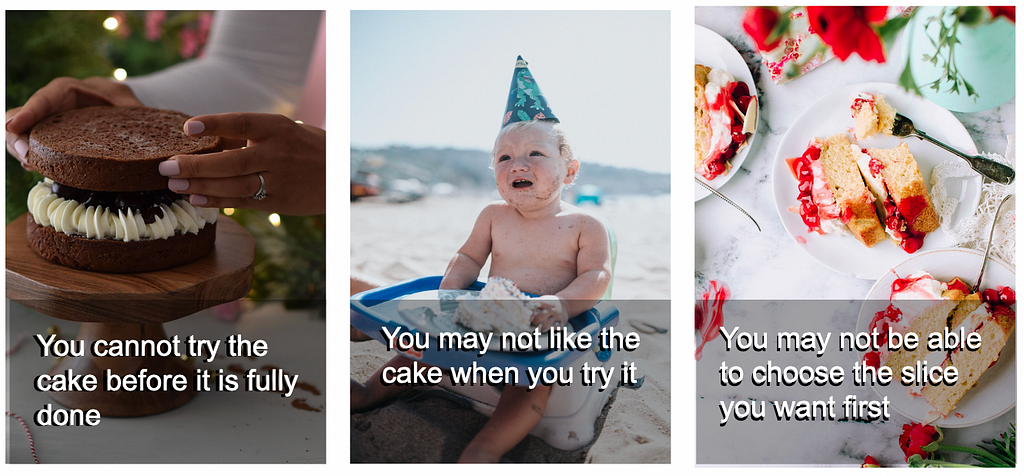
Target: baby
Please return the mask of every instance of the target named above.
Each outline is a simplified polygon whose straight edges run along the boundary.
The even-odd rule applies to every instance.
[[[487,205],[480,214],[469,237],[450,262],[440,285],[441,289],[465,289],[477,279],[489,255],[491,259],[489,274],[510,279],[523,291],[541,296],[541,303],[533,314],[532,323],[543,329],[564,325],[569,319],[593,307],[605,292],[610,280],[610,253],[607,231],[600,220],[560,200],[563,186],[573,183],[579,167],[564,133],[556,123],[543,119],[531,119],[505,125],[497,137],[492,153],[492,166],[498,191],[504,200]],[[491,418],[461,454],[460,462],[496,462],[531,432],[544,413],[551,387],[540,385],[531,390],[524,386],[506,385]],[[382,385],[380,369],[364,384],[352,381],[351,408],[355,413],[371,408],[405,391],[408,387]],[[400,367],[413,365],[410,359],[398,355],[384,367]]]

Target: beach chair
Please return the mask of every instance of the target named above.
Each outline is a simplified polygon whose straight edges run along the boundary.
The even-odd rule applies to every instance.
[[[442,367],[469,367],[475,362],[480,366],[516,369],[521,384],[525,384],[528,370],[546,367],[572,367],[574,379],[571,385],[554,385],[544,415],[531,433],[559,450],[576,450],[587,445],[594,439],[594,424],[608,399],[620,382],[619,360],[614,350],[599,350],[598,337],[603,329],[618,326],[619,312],[608,300],[611,296],[612,285],[611,280],[603,300],[590,310],[569,320],[575,332],[591,334],[593,345],[588,351],[487,352],[479,358],[476,352],[441,351],[437,349],[437,338],[433,332],[430,348],[420,351],[397,352],[419,361]],[[351,325],[382,342],[386,342],[380,331],[383,326],[393,330],[400,326],[418,334],[424,326],[420,316],[414,317],[400,311],[402,301],[421,299],[438,289],[442,276],[432,276],[414,279],[354,295],[351,299]],[[484,384],[472,385],[456,385],[447,376],[441,387],[468,400],[474,409],[489,417],[500,399],[502,387]],[[615,368],[603,391],[599,385],[583,385],[578,371],[585,363],[590,367]],[[611,228],[606,226],[609,231],[612,277],[617,256],[617,241]],[[477,281],[469,290],[480,290],[485,284]],[[615,331],[625,333],[624,328]]]

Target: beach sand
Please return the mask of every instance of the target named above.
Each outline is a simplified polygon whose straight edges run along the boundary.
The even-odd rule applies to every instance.
[[[421,276],[442,275],[448,262],[467,237],[480,210],[496,197],[432,197],[400,205],[368,200],[351,204],[351,271],[354,276],[385,284]],[[670,462],[670,334],[641,334],[641,348],[618,354],[635,363],[646,375],[640,389],[618,388],[595,424],[596,439],[589,445],[577,451],[561,451],[530,435],[502,459],[511,462]],[[453,462],[483,424],[487,418],[455,400],[437,397],[440,391],[426,387],[408,392],[395,402],[375,410],[351,416],[351,458],[353,462]],[[590,211],[604,217],[617,234],[618,255],[613,284],[613,302],[620,311],[619,331],[635,331],[630,322],[640,321],[671,330],[669,310],[670,241],[669,197],[613,197]],[[376,340],[351,344],[351,377],[362,382],[393,356]]]

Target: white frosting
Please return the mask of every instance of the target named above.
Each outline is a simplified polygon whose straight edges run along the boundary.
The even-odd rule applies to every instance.
[[[823,167],[821,167],[821,161],[811,161],[811,175],[814,179],[811,183],[811,199],[818,208],[818,216],[821,220],[822,224],[821,228],[826,232],[830,232],[824,226],[825,220],[838,219],[843,212],[842,208],[836,204],[836,196],[828,185],[828,179],[825,178],[825,172]],[[846,227],[841,221],[840,226]]]
[[[943,299],[942,293],[948,289],[947,284],[937,280],[928,273],[920,270],[919,272],[912,274],[905,279],[914,281],[911,285],[899,291],[895,291],[891,293],[890,300],[907,299],[922,299],[939,300]]]
[[[913,319],[921,315],[938,301],[943,299],[942,293],[948,289],[947,283],[936,280],[928,273],[922,271],[911,275],[906,279],[913,280],[912,284],[901,290],[892,292],[890,299],[903,313],[905,317],[902,322],[905,326],[909,326]],[[907,329],[898,329],[900,333],[905,333]]]
[[[159,204],[164,217],[156,216],[154,223],[146,224],[142,216],[129,210],[127,214],[106,207],[84,206],[77,201],[64,199],[52,192],[52,180],[46,179],[32,188],[28,198],[28,208],[37,224],[44,226],[52,226],[56,231],[69,235],[82,236],[95,239],[112,239],[124,241],[136,241],[152,239],[165,239],[178,234],[191,233],[195,234],[207,224],[216,222],[219,209],[194,207],[185,200],[180,199],[170,204]]]
[[[826,234],[835,234],[839,236],[847,236],[852,234],[847,225],[843,224],[840,219],[836,218],[832,219],[819,219],[819,225]]]
[[[732,142],[731,128],[732,124],[732,112],[727,108],[708,110],[712,130],[709,153],[714,154],[724,150],[730,146]],[[709,105],[714,103],[725,87],[736,80],[732,74],[721,69],[712,69],[708,74],[708,82],[705,86],[705,99]]]
[[[530,297],[522,292],[508,279],[497,277],[490,277],[477,298],[466,294],[456,299],[460,302],[454,316],[455,321],[476,331],[485,332],[518,332],[531,331],[535,327],[530,322],[535,307],[530,301]]]

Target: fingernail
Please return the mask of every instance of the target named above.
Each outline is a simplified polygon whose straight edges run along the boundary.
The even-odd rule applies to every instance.
[[[18,153],[23,159],[27,159],[26,155],[28,151],[29,147],[25,140],[17,140],[15,143],[15,148]]]
[[[189,121],[184,124],[184,130],[187,135],[193,135],[201,133],[205,130],[205,126],[202,122],[198,121]]]
[[[193,194],[194,195],[190,195],[190,203],[193,205],[205,205],[208,200],[206,196]]]
[[[180,169],[179,165],[177,161],[172,159],[161,162],[158,166],[158,170],[161,175],[166,176],[172,176],[180,174]]]
[[[168,188],[174,191],[185,191],[189,188],[189,183],[187,179],[173,179],[168,179]],[[205,197],[204,202],[205,204]],[[195,195],[192,196],[195,197]]]

